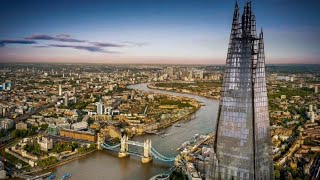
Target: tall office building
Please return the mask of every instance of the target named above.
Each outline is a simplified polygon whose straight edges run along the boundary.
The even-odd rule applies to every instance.
[[[240,20],[240,15],[238,5],[236,4],[234,13],[231,33],[225,69],[222,89],[217,121],[217,126],[215,139],[211,153],[209,165],[207,172],[207,179],[219,179],[223,180],[227,179],[256,180],[267,180],[274,179],[274,171],[272,157],[272,148],[271,143],[266,82],[265,67],[264,44],[262,31],[257,37],[256,28],[255,16],[251,8],[251,1],[245,4],[243,15]]]
[[[97,115],[101,115],[104,114],[104,105],[102,101],[101,102],[101,98],[100,101],[95,103],[96,105],[97,110],[96,111]]]
[[[59,96],[62,96],[62,85],[60,83],[58,89],[59,87]]]
[[[67,107],[69,103],[69,99],[67,91],[65,94],[64,101],[64,106],[66,106]]]
[[[76,87],[74,86],[72,91],[74,96],[76,93]]]

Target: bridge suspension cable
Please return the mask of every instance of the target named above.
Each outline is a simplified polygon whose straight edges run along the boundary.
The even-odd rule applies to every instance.
[[[164,161],[174,161],[174,158],[171,158],[164,156],[155,149],[152,147],[152,151],[151,151],[153,156],[159,157],[158,158],[163,160]]]
[[[112,145],[112,146],[105,143],[104,142],[101,146],[106,149],[115,149],[119,147],[120,147],[120,143],[115,145]]]

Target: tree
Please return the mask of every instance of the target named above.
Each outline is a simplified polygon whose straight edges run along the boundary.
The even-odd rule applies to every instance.
[[[48,124],[42,124],[40,128],[40,130],[44,131],[48,128]]]
[[[47,158],[42,160],[37,161],[37,165],[41,167],[46,167],[56,163],[58,161],[55,157],[51,156]]]
[[[12,132],[12,136],[16,138],[23,138],[33,133],[30,132],[32,131],[28,129],[29,130],[23,130],[25,129],[19,130],[21,129],[17,129]]]
[[[33,125],[31,128],[31,131],[35,133],[38,129],[38,127]]]
[[[39,144],[36,142],[35,142],[31,144],[27,144],[24,146],[24,150],[25,150],[30,153],[37,155],[41,155],[45,153],[41,150],[41,149]]]
[[[280,175],[281,175],[279,170],[275,170],[275,177],[276,179],[280,179]]]
[[[6,133],[4,129],[1,129],[0,132],[0,137],[2,137],[6,136]]]

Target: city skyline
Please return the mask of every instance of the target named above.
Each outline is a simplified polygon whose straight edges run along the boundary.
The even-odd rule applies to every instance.
[[[225,55],[228,44],[228,35],[230,31],[230,24],[227,23],[233,18],[228,12],[232,11],[234,1],[208,0],[188,2],[176,0],[172,1],[137,1],[133,2],[127,1],[76,1],[78,3],[58,1],[1,1],[0,15],[3,25],[0,31],[0,62],[33,62],[70,63],[139,64],[223,64],[226,59]],[[288,64],[292,63],[303,64],[319,64],[319,39],[317,35],[320,30],[320,24],[314,17],[318,16],[316,0],[303,4],[298,1],[279,0],[281,1],[253,1],[253,7],[257,12],[256,16],[259,17],[259,24],[264,27],[266,46],[268,50],[266,60],[266,64]],[[239,0],[238,4],[243,5],[245,1]]]
[[[97,0],[0,0],[0,142],[1,146],[0,179],[80,179],[138,180],[143,179],[236,180],[320,179],[320,79],[319,42],[320,24],[317,0],[311,0],[307,3],[295,0]]]

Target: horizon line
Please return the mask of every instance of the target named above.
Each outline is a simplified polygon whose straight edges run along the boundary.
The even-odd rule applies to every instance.
[[[180,63],[113,63],[89,62],[0,62],[0,64],[59,64],[63,65],[72,64],[77,65],[82,64],[103,65],[185,65],[189,66],[193,65],[200,66],[211,66],[209,65],[224,66],[225,64],[226,63],[220,64],[222,63],[204,63],[200,64],[192,63],[188,63],[184,64]],[[320,65],[320,61],[319,63],[264,63],[267,65]]]

